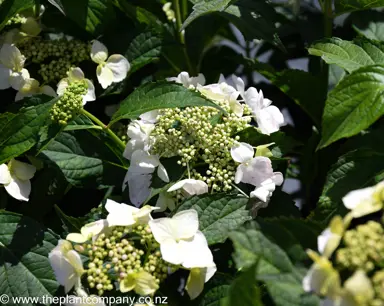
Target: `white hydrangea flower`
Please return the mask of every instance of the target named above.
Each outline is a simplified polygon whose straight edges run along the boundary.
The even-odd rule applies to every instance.
[[[29,79],[26,79],[24,84],[17,93],[15,97],[15,101],[18,101],[24,99],[24,98],[39,94],[44,94],[52,97],[56,97],[57,95],[55,91],[52,87],[47,85],[41,86],[40,87],[40,83],[36,80],[32,78],[27,78]]]
[[[279,130],[281,126],[285,125],[284,116],[277,107],[271,105],[272,101],[264,98],[262,91],[258,92],[255,87],[250,87],[246,92],[245,89],[244,83],[241,78],[233,77],[234,82],[236,85],[237,89],[247,105],[249,106],[261,132],[268,135],[275,132]]]
[[[254,157],[255,152],[252,146],[243,142],[241,142],[234,145],[231,149],[231,155],[234,160],[240,164],[237,168],[235,176],[235,183],[237,184],[240,182],[251,184],[257,188],[251,193],[251,197],[256,197],[265,202],[268,200],[274,190],[276,185],[281,185],[283,182],[283,175],[279,172],[273,172],[271,160],[267,157],[261,156]]]
[[[108,199],[106,203],[105,207],[108,212],[107,221],[109,227],[116,226],[131,226],[135,224],[140,224],[142,225],[147,224],[151,219],[152,221],[151,212],[157,208],[147,205],[140,209],[126,204],[121,203],[121,204],[109,199]]]
[[[156,203],[156,207],[160,209],[156,210],[159,212],[163,212],[164,211],[168,208],[171,212],[172,211],[176,208],[176,202],[174,198],[170,196],[169,195],[167,192],[161,192]]]
[[[190,77],[188,72],[181,72],[177,77],[173,77],[165,79],[168,81],[175,82],[183,85],[184,87],[189,88],[195,88],[201,85],[204,85],[206,80],[205,79],[204,75],[200,73],[197,77]]]
[[[154,276],[146,271],[137,272],[129,273],[124,279],[120,281],[119,288],[122,293],[125,293],[133,290],[139,295],[144,296],[153,295],[159,287]]]
[[[122,55],[118,54],[114,54],[108,57],[108,51],[106,46],[100,42],[95,39],[92,44],[91,51],[91,58],[94,62],[98,64],[96,72],[98,80],[104,90],[113,83],[121,82],[125,79],[130,69],[130,65],[127,59]]]
[[[179,212],[171,218],[160,218],[149,221],[149,225],[155,239],[160,245],[161,254],[163,259],[168,262],[177,265],[181,265],[186,269],[211,267],[213,264],[213,257],[204,234],[198,230],[199,225],[197,212],[192,209]]]
[[[83,71],[78,67],[74,68],[71,68],[67,73],[68,78],[64,78],[58,83],[57,94],[60,96],[64,94],[65,90],[69,85],[70,84],[74,82],[83,81],[83,79],[86,83],[88,88],[87,92],[83,97],[83,104],[84,106],[87,102],[96,100],[95,89],[93,84],[90,80],[85,78]]]
[[[131,159],[131,163],[123,182],[123,190],[128,182],[130,200],[134,205],[139,206],[147,199],[150,194],[150,186],[153,173],[157,167],[157,174],[161,180],[167,183],[169,182],[168,174],[164,166],[160,162],[159,157],[154,155],[150,155],[149,153],[142,150],[137,150],[132,153]]]
[[[80,233],[71,233],[67,235],[66,240],[71,241],[77,243],[83,243],[91,239],[94,241],[96,240],[98,236],[108,228],[108,224],[107,220],[102,219],[97,221],[89,223],[85,225],[81,228]]]
[[[192,179],[185,179],[176,183],[167,190],[167,192],[170,192],[175,191],[179,189],[182,189],[182,193],[185,197],[189,197],[193,195],[198,195],[203,194],[208,192],[208,186],[204,181]]]
[[[0,50],[0,90],[5,89],[11,87],[16,90],[20,90],[24,84],[26,79],[30,77],[28,70],[24,69],[24,65],[26,58],[21,53],[19,49],[15,46],[10,44],[4,44]]]
[[[24,201],[28,201],[31,190],[31,184],[30,179],[32,179],[37,169],[32,165],[12,159],[8,164],[0,164],[0,184],[4,185],[4,187],[10,196],[11,196],[18,200]]]
[[[213,265],[205,268],[195,268],[191,269],[185,288],[187,292],[191,299],[192,300],[196,298],[200,295],[204,288],[204,283],[206,283],[214,275],[217,270],[217,266],[213,263]]]
[[[197,90],[201,92],[203,95],[212,100],[221,102],[224,101],[236,100],[241,92],[238,91],[232,86],[227,83],[222,75],[221,75],[218,83],[208,85],[204,86],[199,85],[197,86]]]
[[[366,215],[380,210],[383,206],[383,201],[384,181],[383,181],[374,186],[356,190],[350,192],[345,196],[342,199],[344,206],[352,211],[351,213],[354,218],[358,218]]]
[[[126,147],[123,154],[124,157],[130,160],[134,151],[138,150],[142,150],[148,152],[153,139],[150,135],[152,131],[153,131],[155,127],[156,117],[154,116],[155,112],[151,112],[143,114],[140,117],[146,118],[141,120],[134,120],[128,125],[127,134],[130,139],[127,143]]]
[[[73,249],[71,243],[65,240],[59,240],[58,245],[50,252],[48,257],[51,265],[55,274],[56,278],[60,285],[64,286],[65,293],[69,292],[73,287],[77,288],[77,287],[81,286],[81,276],[84,272],[82,261],[79,254]]]

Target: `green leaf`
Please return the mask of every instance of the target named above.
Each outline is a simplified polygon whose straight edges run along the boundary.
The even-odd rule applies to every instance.
[[[377,11],[373,10],[363,11],[352,13],[349,18],[350,19],[354,29],[361,35],[369,39],[373,40],[384,41],[384,22],[382,12]]]
[[[261,294],[260,289],[257,284],[255,280],[255,267],[252,267],[246,271],[242,273],[233,281],[229,290],[228,306],[246,305],[253,306],[262,306],[263,304],[261,300]]]
[[[245,59],[245,64],[251,67],[271,81],[272,83],[288,96],[308,114],[314,122],[319,126],[321,121],[321,117],[326,97],[326,88],[321,84],[323,83],[320,76],[315,76],[310,73],[300,70],[287,69],[282,71],[277,71],[270,65],[249,59]],[[306,91],[302,89],[306,87]]]
[[[43,128],[46,129],[50,124],[49,112],[56,99],[44,95],[40,95],[25,99],[19,104],[13,104],[11,108],[5,113],[0,116],[0,165],[12,158],[22,154],[32,148],[40,139],[40,133]]]
[[[347,153],[341,156],[328,172],[320,200],[311,219],[327,223],[331,217],[337,213],[343,214],[347,211],[342,203],[342,199],[349,191],[365,187],[375,183],[375,176],[381,174],[384,170],[384,154],[382,150],[378,151],[367,148],[361,148]],[[381,139],[382,133],[380,135],[377,140]]]
[[[115,21],[116,15],[115,17],[114,7],[110,0],[51,0],[51,3],[62,12],[65,16],[73,21],[88,32],[96,36],[103,33],[103,30],[107,28],[108,25]]]
[[[86,186],[101,187],[108,185],[121,185],[126,169],[120,165],[120,161],[114,153],[105,145],[105,141],[94,136],[87,130],[80,130],[69,132],[63,132],[54,140],[37,156],[44,161],[47,161],[50,165],[55,166],[65,177],[68,182],[75,186],[82,187]]]
[[[14,297],[51,297],[55,294],[59,287],[48,260],[48,254],[58,243],[57,237],[49,230],[44,228],[32,219],[13,213],[2,211],[0,213],[0,292],[7,295],[11,299]],[[27,303],[12,304],[12,305],[29,306],[35,305],[31,302]]]
[[[329,93],[324,110],[322,125],[322,138],[318,148],[323,148],[336,141],[343,138],[352,136],[367,128],[384,114],[384,66],[374,65],[376,66],[369,66],[356,70],[346,77]]]
[[[236,26],[240,30],[247,40],[259,39],[263,39],[277,45],[282,49],[285,49],[277,35],[277,31],[275,23],[279,21],[279,17],[273,7],[266,1],[239,0],[235,1],[223,0],[203,0],[199,1],[193,0],[194,6],[194,10],[184,23],[181,29],[185,29],[192,21],[201,16],[211,13],[217,13],[225,18]]]
[[[378,64],[384,64],[384,43],[372,41],[364,38],[357,39],[351,42],[337,38],[329,38],[314,43],[307,51],[312,55],[321,56],[323,60],[329,64],[335,64],[348,71],[351,72],[364,66]]]
[[[134,119],[146,112],[157,109],[195,106],[210,106],[222,110],[219,106],[195,91],[186,88],[181,85],[168,82],[159,82],[155,83],[148,83],[138,88],[122,102],[118,111],[113,116],[109,125],[122,119]]]
[[[5,0],[0,2],[0,31],[4,27],[7,21],[12,17],[18,13],[24,10],[31,8],[35,5],[35,1],[33,0]]]
[[[193,10],[192,12],[184,22],[183,27],[182,25],[182,30],[186,28],[190,23],[199,17],[203,16],[210,13],[223,11],[225,9],[232,3],[237,1],[231,0],[203,0],[196,2],[197,3],[193,6]]]
[[[178,208],[177,212],[189,209],[194,209],[198,212],[199,218],[199,229],[203,232],[207,239],[209,245],[223,242],[227,239],[229,231],[236,229],[245,222],[251,219],[249,212],[246,208],[246,206],[248,199],[243,197],[239,197],[236,195],[227,195],[219,193],[220,194],[206,194],[192,197],[183,202]]]
[[[301,284],[303,275],[292,263],[288,255],[277,243],[266,236],[265,228],[258,223],[254,221],[230,233],[230,237],[233,243],[235,249],[234,258],[237,268],[243,270],[256,265],[256,280],[264,283],[271,299],[272,299],[277,306],[318,305],[319,301],[316,297],[307,295],[304,292]]]
[[[146,31],[148,32],[143,32],[134,38],[130,44],[126,53],[126,56],[129,61],[131,65],[130,73],[134,72],[146,65],[154,61],[157,61],[160,57],[162,48],[163,40],[162,34],[152,31]]]
[[[57,214],[61,220],[68,233],[73,232],[80,232],[83,225],[86,224],[86,218],[77,218],[66,215],[60,208],[59,206],[55,205],[54,204],[54,208]]]
[[[227,274],[219,273],[221,272],[216,272],[214,276],[204,285],[204,289],[198,298],[197,303],[195,300],[191,301],[190,305],[207,306],[228,306],[228,296],[231,285],[233,281],[233,277]]]
[[[366,10],[372,8],[380,7],[384,6],[384,1],[382,0],[375,1],[371,0],[336,0],[335,3],[335,12],[338,14],[342,14],[348,12],[362,10]]]

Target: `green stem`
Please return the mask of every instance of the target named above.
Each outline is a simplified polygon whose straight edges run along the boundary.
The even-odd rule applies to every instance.
[[[124,143],[111,129],[109,129],[107,125],[106,125],[96,117],[92,114],[87,111],[83,108],[81,111],[81,113],[88,117],[90,119],[104,130],[114,141],[122,150],[124,150],[126,145]]]
[[[333,21],[332,0],[324,0],[322,8],[323,8],[323,14],[324,32],[324,36],[327,38],[332,37],[333,23]],[[329,69],[329,65],[327,64],[323,61],[321,61],[321,68],[324,78],[326,82],[326,88],[328,88]]]
[[[188,0],[182,0],[181,7],[182,17],[184,21],[185,21],[188,15]]]
[[[180,4],[179,1],[181,0],[173,0],[172,2],[175,13],[176,21],[176,30],[178,38],[183,50],[184,55],[187,65],[189,71],[192,75],[196,75],[195,69],[194,68],[191,63],[187,50],[185,42],[184,31],[181,31],[183,20],[181,14]]]

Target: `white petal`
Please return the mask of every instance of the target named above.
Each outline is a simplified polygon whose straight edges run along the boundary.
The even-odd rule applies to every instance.
[[[59,96],[63,95],[66,89],[69,85],[69,80],[66,78],[65,78],[61,80],[60,81],[57,86],[57,91],[56,91]]]
[[[190,271],[190,273],[185,288],[191,300],[195,299],[196,298],[200,295],[204,288],[206,268],[200,269],[202,268],[195,268]]]
[[[133,216],[137,223],[146,225],[151,220],[152,220],[151,212],[158,209],[155,207],[153,207],[149,205],[146,205],[141,208],[142,209],[137,210],[137,208],[130,206],[133,209],[138,211],[134,212],[133,211]]]
[[[77,243],[83,243],[87,241],[88,239],[88,237],[83,235],[79,233],[71,233],[66,236],[66,240]]]
[[[173,235],[177,239],[189,239],[195,235],[198,232],[199,224],[197,211],[193,209],[188,209],[190,210],[186,210],[176,213],[172,218]]]
[[[363,189],[355,190],[350,192],[342,198],[343,203],[346,208],[351,210],[358,206],[361,203],[365,201],[371,201],[375,188],[373,187],[368,187]]]
[[[238,117],[242,117],[243,115],[243,105],[235,99],[231,99],[230,98],[229,103],[230,108],[234,114]]]
[[[158,219],[150,220],[148,224],[155,239],[159,244],[161,244],[171,239],[175,240],[174,229],[175,231],[173,224],[172,219],[168,218],[160,218]]]
[[[151,192],[150,187],[152,179],[152,173],[147,173],[131,172],[136,170],[131,165],[127,173],[125,181],[128,182],[130,202],[136,206],[139,206],[143,204],[150,194]]]
[[[283,115],[282,114],[278,108],[274,106],[268,106],[268,107],[261,110],[256,114],[256,119],[258,126],[263,134],[267,134],[268,135],[277,131],[285,124]]]
[[[161,180],[167,183],[169,183],[170,180],[168,175],[167,171],[164,166],[160,163],[157,170],[157,174]]]
[[[31,182],[28,180],[21,180],[16,177],[12,177],[12,179],[10,183],[4,186],[9,195],[10,195],[16,199],[22,201],[28,201],[31,190]]]
[[[75,272],[73,267],[72,266],[66,259],[60,251],[52,251],[49,255],[49,260],[52,268],[54,272],[56,278],[60,285],[64,286],[65,291],[66,293],[70,291],[74,286],[77,281],[77,277],[74,277]]]
[[[40,91],[40,93],[53,97],[56,97],[57,95],[53,88],[51,86],[45,85],[41,87],[39,91]]]
[[[327,228],[319,235],[317,241],[318,249],[319,253],[323,254],[328,241],[332,236],[333,234],[329,228]]]
[[[182,240],[179,242],[184,253],[183,257],[184,259],[182,264],[185,268],[189,269],[194,268],[202,268],[214,265],[213,260],[213,256],[208,246],[207,240],[202,232],[198,231],[195,235],[191,241],[186,241]]]
[[[253,185],[257,187],[262,185],[262,183],[268,179],[272,178],[274,175],[270,159],[266,157],[259,156],[254,158],[246,165],[243,164],[237,167],[241,169],[243,176],[241,180],[242,182],[247,183]]]
[[[160,245],[160,249],[162,257],[162,259],[168,262],[176,265],[181,264],[183,260],[182,256],[184,255],[180,250],[180,246],[176,241],[172,239],[170,239],[163,241]]]
[[[262,187],[257,187],[255,190],[250,193],[250,197],[253,198],[257,198],[266,203],[271,195],[271,193],[268,189],[261,186]]]
[[[180,189],[181,187],[188,197],[193,195],[197,195],[207,193],[208,191],[208,185],[204,182],[200,180],[189,179],[185,179],[178,182],[172,186],[167,190],[167,192],[171,192]]]
[[[15,101],[19,101],[27,97],[31,97],[32,95],[33,94],[29,94],[23,93],[19,91],[19,93],[18,91],[15,97]]]
[[[157,117],[159,116],[160,112],[159,110],[154,110],[145,113],[139,116],[139,118],[145,122],[151,123],[153,124],[157,122]]]
[[[0,65],[0,90],[3,90],[8,88],[11,87],[10,81],[10,77],[12,73],[12,70],[6,67],[1,64]]]
[[[125,79],[130,68],[130,65],[127,59],[123,56],[118,54],[113,54],[115,55],[112,55],[108,58],[106,66],[112,71],[113,75],[113,82],[120,82]]]
[[[130,168],[135,168],[130,171],[132,171],[140,173],[153,173],[155,169],[160,163],[158,157],[150,154],[142,150],[136,150],[132,155],[131,160],[131,164]]]
[[[231,155],[233,159],[237,162],[242,163],[249,161],[254,157],[254,150],[252,146],[246,143],[242,142],[235,144],[231,149]]]
[[[284,180],[283,174],[280,172],[274,172],[272,179],[275,184],[275,185],[279,186],[282,185],[282,184]]]
[[[246,91],[244,99],[246,103],[251,109],[253,113],[256,113],[263,108],[263,95],[258,92],[255,87],[251,87]]]
[[[1,47],[0,52],[0,60],[1,64],[2,64],[8,68],[11,69],[16,72],[20,72],[24,65],[25,59],[25,58],[21,53],[19,49],[16,46],[8,44],[5,44]]]
[[[85,78],[84,75],[83,71],[78,67],[74,68],[72,68],[67,72],[68,78],[70,82],[80,81],[84,79]]]
[[[98,235],[99,234],[107,227],[108,227],[108,223],[107,220],[102,219],[94,222],[89,223],[85,225],[81,228],[81,234],[86,237],[88,237],[88,239]]]
[[[175,208],[175,200],[171,197],[165,192],[161,192],[156,203],[156,207],[160,208],[156,211],[161,212],[162,212],[166,210],[168,207],[172,212]]]
[[[106,61],[108,57],[108,50],[106,46],[104,44],[97,40],[95,40],[92,42],[91,51],[91,58],[95,63],[99,64]]]
[[[111,69],[108,66],[104,65],[99,65],[96,71],[98,80],[103,89],[105,89],[113,83],[114,79],[113,73]]]
[[[0,184],[9,184],[11,181],[12,180],[10,172],[8,166],[5,164],[1,164],[0,167]]]
[[[120,204],[112,200],[108,199],[105,206],[106,209],[109,213],[107,217],[108,225],[111,226],[129,226],[135,224],[136,222],[133,217],[132,212],[126,204]]]
[[[246,171],[247,167],[245,165],[241,164],[237,167],[237,169],[235,174],[235,178],[234,182],[237,184],[241,182],[243,178],[244,172]]]
[[[11,85],[13,89],[17,90],[21,90],[22,88],[25,84],[27,79],[31,78],[30,77],[28,70],[24,69],[22,69],[21,72],[13,72],[10,77],[9,80]]]
[[[94,85],[93,84],[90,80],[86,79],[85,79],[87,83],[87,88],[88,86],[87,92],[83,97],[83,105],[85,105],[87,101],[88,102],[96,100],[95,89]]]
[[[244,98],[245,92],[245,86],[244,81],[239,77],[234,76],[236,75],[232,75],[232,79],[234,84],[235,84],[236,89],[240,92],[240,94],[243,98],[244,100],[245,96]]]
[[[144,141],[137,139],[132,139],[130,140],[129,140],[123,153],[123,156],[129,160],[132,158],[132,155],[134,151],[139,150],[144,150],[145,145]]]
[[[14,175],[18,178],[22,180],[28,180],[32,179],[36,171],[36,167],[32,165],[13,159],[12,159],[9,166],[11,169],[12,175]]]

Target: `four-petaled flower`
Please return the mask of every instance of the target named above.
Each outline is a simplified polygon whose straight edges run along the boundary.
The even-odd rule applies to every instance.
[[[254,157],[254,150],[252,146],[243,142],[241,142],[234,145],[231,149],[231,155],[234,160],[240,164],[237,168],[235,176],[235,184],[241,182],[251,184],[257,188],[251,193],[251,197],[256,197],[265,202],[268,200],[274,190],[276,185],[280,186],[283,182],[283,177],[281,172],[273,172],[271,161],[269,158],[262,156],[258,156]]]
[[[34,175],[37,169],[32,165],[12,159],[6,164],[0,164],[0,184],[3,184],[8,194],[18,200],[24,201],[28,201],[31,190],[31,184],[30,180]]]
[[[185,87],[188,88],[195,88],[201,85],[204,85],[205,83],[205,79],[204,75],[200,73],[197,77],[190,77],[188,72],[184,72],[183,70],[177,77],[171,77],[166,79],[167,81],[171,81],[181,84]]]
[[[58,244],[49,254],[49,260],[55,274],[56,278],[60,285],[64,286],[65,293],[69,292],[73,287],[77,287],[81,286],[81,277],[84,272],[82,261],[80,255],[72,248],[72,244],[65,240],[60,240]]]
[[[121,82],[125,79],[130,68],[130,65],[127,59],[122,55],[118,54],[114,54],[108,57],[108,51],[105,45],[98,41],[94,39],[91,49],[91,58],[94,62],[98,64],[96,72],[98,80],[102,87],[105,89],[113,83]]]
[[[102,219],[97,221],[89,223],[85,225],[81,228],[80,233],[71,233],[67,235],[66,240],[71,241],[77,243],[83,243],[91,239],[94,241],[97,239],[98,235],[105,231],[108,227],[108,222],[104,219]]]
[[[15,46],[10,44],[4,44],[0,50],[0,90],[6,89],[10,87],[16,90],[20,90],[24,84],[26,79],[30,77],[28,70],[24,69],[24,65],[26,58],[21,53],[19,49]]]
[[[58,84],[57,93],[59,96],[63,95],[66,89],[69,85],[70,84],[76,82],[84,82],[84,83],[87,87],[87,92],[83,97],[83,104],[84,106],[87,102],[96,100],[95,91],[94,85],[93,84],[90,80],[85,78],[83,71],[78,67],[74,68],[71,68],[67,73],[67,78],[62,79]]]
[[[24,84],[17,93],[15,97],[15,101],[17,101],[21,100],[26,97],[28,97],[39,94],[44,94],[52,97],[56,97],[57,95],[54,89],[50,86],[46,85],[40,86],[40,84],[37,80],[32,78],[29,78],[25,80]]]

